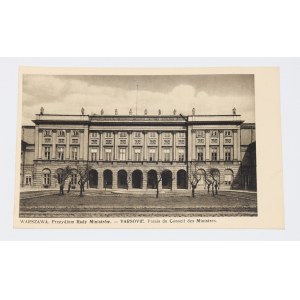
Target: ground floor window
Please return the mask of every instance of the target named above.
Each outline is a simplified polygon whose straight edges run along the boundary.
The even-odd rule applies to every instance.
[[[50,184],[50,179],[51,177],[50,178],[51,173],[50,175],[50,170],[47,170],[47,169],[43,171],[43,183],[45,186],[49,186]]]
[[[32,176],[30,175],[26,175],[25,178],[25,185],[27,185],[31,186],[32,184]]]
[[[97,149],[91,149],[91,159],[92,161],[96,161],[97,160],[97,156],[98,152]]]
[[[224,179],[225,184],[227,185],[231,185],[233,181],[233,172],[230,170],[225,170]]]
[[[71,155],[72,160],[78,160],[78,147],[72,147],[72,151],[71,154],[72,156]]]
[[[77,183],[77,174],[72,174],[71,177],[71,183],[72,185],[76,185]]]
[[[211,150],[211,160],[213,161],[217,161],[218,159],[217,150],[219,150],[215,147],[212,147]]]
[[[44,148],[44,155],[45,159],[50,160],[50,148],[51,147],[47,146],[45,147]]]

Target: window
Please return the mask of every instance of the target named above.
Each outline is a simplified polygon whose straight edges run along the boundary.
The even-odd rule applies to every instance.
[[[91,139],[91,144],[93,145],[97,145],[98,144],[98,140],[96,139]]]
[[[134,149],[134,160],[137,161],[141,161],[141,149]]]
[[[72,130],[72,136],[77,137],[79,136],[79,130]]]
[[[72,144],[78,144],[79,143],[79,139],[77,138],[73,138],[72,140]]]
[[[65,137],[65,131],[63,130],[58,130],[57,132],[57,136],[60,137]]]
[[[126,145],[127,141],[128,140],[121,139],[120,141],[120,145]]]
[[[105,149],[105,160],[107,161],[111,161],[112,159],[112,149]]]
[[[150,133],[150,138],[155,138],[156,137],[156,133],[154,132],[150,132],[149,135]]]
[[[123,160],[122,161],[126,160],[126,149],[124,148],[120,148],[119,151],[119,160]]]
[[[50,184],[50,177],[51,173],[49,169],[44,169],[43,172],[43,183],[44,185],[49,186]]]
[[[231,131],[227,130],[224,132],[225,137],[226,136],[231,136],[232,135]]]
[[[71,150],[71,159],[74,160],[78,160],[78,148],[76,147],[72,147]]]
[[[25,185],[27,185],[31,186],[32,182],[32,176],[30,175],[26,175],[25,178]]]
[[[71,176],[71,183],[72,185],[76,185],[77,183],[77,174],[76,173],[72,173]]]
[[[204,137],[204,131],[200,130],[197,130],[196,133],[196,137]]]
[[[218,158],[217,153],[217,148],[211,148],[211,160],[213,161],[217,161]]]
[[[150,145],[156,145],[156,140],[150,139],[149,142]]]
[[[97,149],[91,149],[91,159],[92,161],[96,161],[97,160],[97,156],[98,152]]]
[[[108,145],[112,145],[112,140],[107,140],[104,142]]]
[[[120,132],[120,137],[126,137],[127,136],[126,132]]]
[[[184,161],[185,159],[185,150],[183,149],[179,149],[178,152],[178,160],[180,161]]]
[[[49,137],[53,136],[52,135],[52,131],[50,130],[44,130],[43,133],[44,137],[48,136]]]
[[[156,159],[156,149],[149,149],[149,161],[155,161]]]
[[[141,140],[134,140],[134,144],[137,145],[141,145]]]
[[[45,159],[50,160],[50,155],[51,155],[50,151],[50,147],[46,146],[48,147],[44,147],[44,155]]]
[[[197,150],[197,160],[199,161],[203,161],[204,159],[204,148],[202,147],[198,147]]]
[[[232,159],[232,147],[225,147],[224,151],[225,153],[225,161],[231,161]]]
[[[226,171],[225,169],[224,177],[224,181],[226,185],[231,185],[233,180],[233,172],[231,170],[227,169]]]
[[[162,141],[164,142],[164,145],[170,145],[171,143],[171,141],[169,139],[167,140]]]
[[[164,161],[170,161],[170,149],[165,149],[163,150],[164,156]]]
[[[64,147],[59,147],[57,148],[58,152],[58,159],[60,160],[64,160]]]
[[[164,135],[164,137],[169,138],[171,135],[171,133],[169,132],[165,132]]]
[[[216,130],[212,130],[214,131],[211,131],[211,137],[217,137],[218,135],[217,131]]]
[[[141,136],[141,132],[135,132],[135,135],[133,136],[140,138]]]
[[[96,132],[91,132],[91,137],[95,138],[98,137],[98,133]]]
[[[179,137],[181,138],[185,137],[185,133],[183,132],[179,132]]]
[[[112,136],[112,132],[106,132],[105,135],[106,138],[111,138]]]
[[[58,138],[58,143],[60,144],[64,144],[65,143],[65,139],[63,138]]]
[[[179,139],[178,142],[179,145],[184,145],[185,144],[185,140],[181,139]]]

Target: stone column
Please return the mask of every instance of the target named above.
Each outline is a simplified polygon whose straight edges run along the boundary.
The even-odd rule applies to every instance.
[[[219,133],[219,143],[220,147],[219,152],[220,150],[219,160],[224,160],[224,134],[223,130],[220,130]]]
[[[104,140],[104,132],[102,132],[101,134],[100,132],[100,136],[99,141],[100,141],[99,145],[100,159],[101,160],[103,160],[103,156],[104,146],[103,148]]]
[[[191,131],[191,160],[195,160],[195,144],[196,134],[195,136],[196,131],[197,130],[193,129]]]
[[[147,161],[147,153],[146,148],[147,150],[146,137],[147,135],[145,131],[143,131],[143,161]]]
[[[88,160],[89,158],[89,132],[88,128],[85,128],[84,130],[84,134],[83,139],[84,137],[84,143],[83,158],[84,160]]]
[[[113,132],[114,138],[114,160],[118,160],[118,152],[117,137],[117,132]]]
[[[69,160],[70,158],[70,130],[67,130],[66,133],[66,159]]]
[[[112,189],[117,189],[118,187],[118,172],[114,170],[113,169],[112,174],[113,178]]]
[[[99,136],[99,147],[98,152],[99,150],[98,156],[98,160],[101,160],[101,153],[102,153],[101,149],[102,141],[101,140],[102,136],[100,131],[98,132]],[[99,173],[98,175],[98,187],[99,185]]]
[[[79,137],[79,144],[80,142],[79,151],[79,159],[82,160],[83,160],[84,156],[84,149],[83,151],[84,145],[84,131],[82,130],[80,130]]]
[[[193,145],[192,138],[192,129],[189,128],[188,133],[188,153],[186,154],[187,156],[187,160],[190,161],[192,160],[192,143]]]
[[[238,129],[237,134],[237,160],[240,161],[241,159],[240,153],[241,147],[241,133],[240,129]]]
[[[233,136],[234,150],[233,148],[234,156],[234,160],[237,160],[238,158],[238,151],[237,153],[238,147],[238,137],[237,130],[233,130]]]
[[[172,159],[170,160],[175,161],[176,159],[176,132],[172,132],[173,137],[172,142],[173,143],[172,146]]]
[[[39,153],[38,155],[39,151],[38,153],[39,138],[39,130],[37,126],[35,129],[35,159],[38,159]]]
[[[205,150],[206,160],[210,160],[210,154],[209,147],[210,143],[209,142],[209,138],[210,130],[205,130],[205,141],[206,145]]]
[[[38,158],[41,159],[42,159],[42,130],[39,130],[38,136],[39,134],[38,141]]]
[[[162,157],[162,152],[161,154],[162,150],[162,146],[161,148],[162,144],[162,136],[161,132],[157,132],[158,134],[158,160],[161,161]]]
[[[57,132],[56,130],[52,130],[52,159],[56,159],[56,144],[57,136]]]
[[[130,130],[128,133],[128,160],[132,160],[132,146],[131,148],[132,143],[131,136],[132,138],[132,133]]]

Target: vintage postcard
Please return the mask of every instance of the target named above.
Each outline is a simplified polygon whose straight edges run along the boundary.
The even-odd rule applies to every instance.
[[[21,67],[19,78],[19,97],[14,228],[255,228],[284,229],[284,218],[279,85],[279,68],[193,68],[143,69],[57,68]]]

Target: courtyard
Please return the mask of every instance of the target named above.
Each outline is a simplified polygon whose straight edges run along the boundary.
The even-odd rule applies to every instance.
[[[255,192],[239,191],[219,191],[218,195],[208,194],[205,190],[197,191],[194,199],[191,195],[191,191],[186,190],[178,192],[163,192],[159,194],[159,198],[155,198],[155,191],[140,193],[136,193],[128,191],[119,192],[109,191],[102,191],[90,189],[84,192],[84,196],[80,197],[78,191],[72,191],[60,196],[57,190],[49,190],[21,192],[20,197],[20,218],[77,218],[138,217],[210,217],[257,216],[257,195]]]

